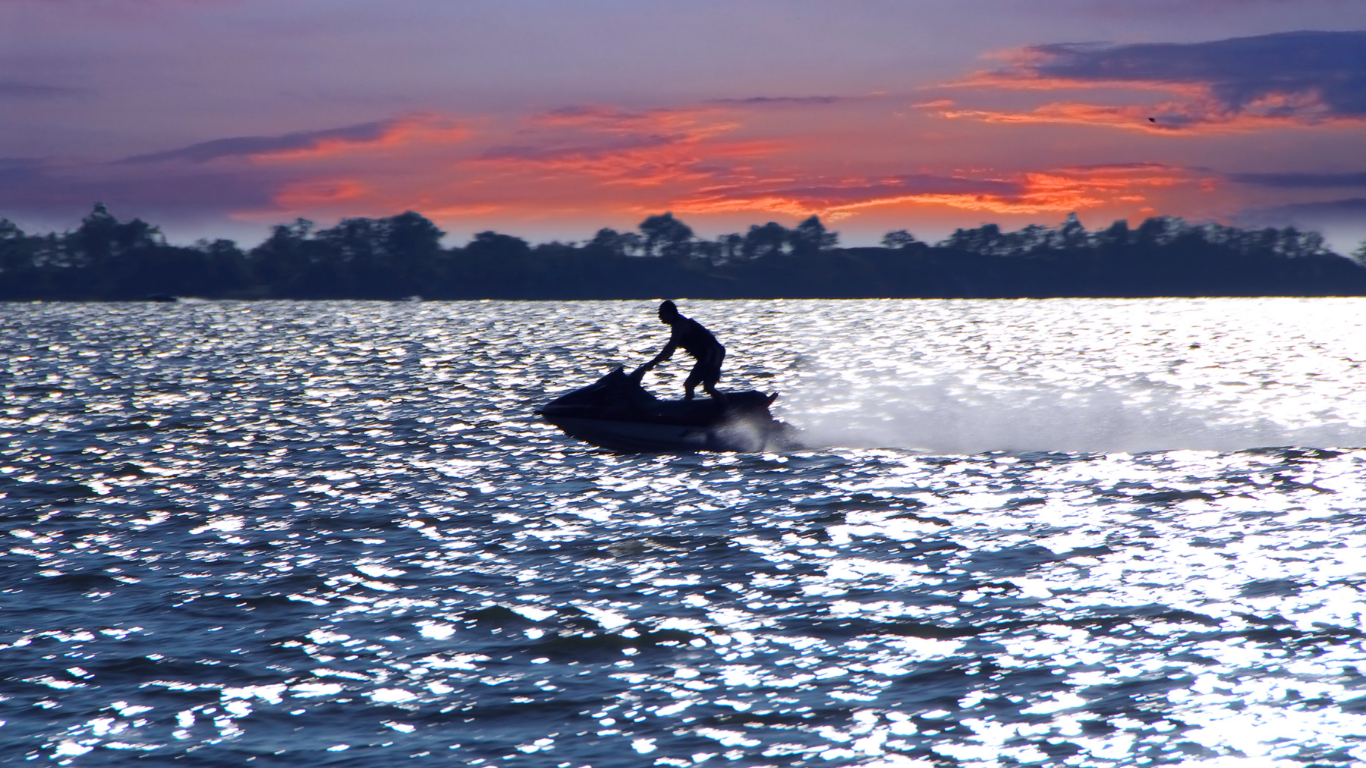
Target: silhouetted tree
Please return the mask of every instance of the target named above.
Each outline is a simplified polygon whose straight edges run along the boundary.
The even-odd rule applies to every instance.
[[[329,274],[318,279],[332,287],[327,290],[374,298],[397,298],[417,293],[434,278],[438,260],[443,252],[439,239],[445,234],[431,222],[417,213],[409,211],[399,215],[381,219],[343,218],[336,227],[319,231],[312,236],[318,257],[330,266]]]
[[[627,255],[636,256],[644,255],[644,239],[637,232],[626,232],[621,235],[623,250]]]
[[[632,232],[621,233],[609,228],[603,228],[598,231],[592,239],[585,244],[585,248],[599,254],[610,254],[620,256],[631,256],[641,254],[643,247],[643,240],[639,234]]]
[[[720,248],[721,258],[725,261],[734,261],[743,253],[744,237],[737,233],[730,233],[718,237],[717,242]]]
[[[1040,225],[1030,225],[1023,228],[1018,232],[1011,234],[1005,241],[1005,246],[1011,254],[1020,255],[1049,247],[1050,237],[1050,231],[1047,227]],[[999,233],[999,228],[993,226]]]
[[[159,229],[137,218],[125,223],[119,221],[111,214],[103,203],[96,203],[92,212],[83,219],[81,225],[68,239],[76,263],[93,266],[108,266],[118,257],[136,250],[165,244],[164,238]]]
[[[742,246],[742,253],[745,258],[750,259],[760,258],[771,254],[782,253],[784,246],[790,242],[790,233],[785,227],[774,222],[770,222],[762,226],[752,225],[744,238]]]
[[[691,243],[691,252],[693,257],[709,264],[715,264],[724,261],[722,243],[717,241],[701,240]]]
[[[298,217],[292,224],[273,226],[270,237],[249,252],[249,266],[254,282],[272,286],[283,295],[290,295],[300,288],[312,264],[318,257],[321,251],[311,239],[314,222]]]
[[[1130,239],[1130,231],[1128,223],[1124,218],[1113,222],[1111,226],[1097,235],[1096,242],[1101,245],[1106,246],[1122,246],[1128,243]]]
[[[472,242],[465,246],[464,250],[466,255],[472,257],[492,257],[496,258],[511,257],[524,257],[530,254],[530,246],[528,242],[520,238],[491,231],[485,231],[476,234]]]
[[[838,234],[828,232],[818,217],[814,215],[799,223],[796,228],[789,233],[789,243],[794,254],[803,255],[808,255],[833,248],[838,242]]]
[[[1327,252],[1326,242],[1321,234],[1317,232],[1300,232],[1291,226],[1283,230],[1283,240],[1278,252],[1288,257],[1299,258],[1323,254]]]
[[[905,229],[888,232],[882,239],[880,244],[884,247],[898,249],[906,248],[921,242]]]
[[[408,211],[384,221],[384,249],[395,262],[412,276],[417,277],[422,267],[436,259],[442,250],[440,240],[446,234],[429,220],[414,211]]]
[[[1166,245],[1174,241],[1186,227],[1184,220],[1173,217],[1153,217],[1144,221],[1133,233],[1133,243],[1150,247]]]
[[[19,227],[7,218],[0,218],[0,273],[12,273],[29,270],[35,267],[33,256],[33,250],[29,245],[29,239]]]
[[[1001,228],[994,224],[983,224],[974,230],[953,230],[953,234],[937,245],[955,250],[965,250],[969,253],[978,253],[999,256],[1032,247],[1035,237],[1028,227],[1017,234],[1006,235],[1001,233]],[[1044,241],[1040,238],[1039,246]]]
[[[157,293],[213,297],[390,298],[417,293],[433,298],[560,299],[572,298],[638,298],[668,295],[721,298],[760,297],[991,297],[1227,295],[1366,295],[1366,242],[1347,259],[1330,252],[1319,234],[1289,227],[1251,230],[1217,224],[1190,225],[1179,219],[1155,216],[1132,229],[1122,219],[1101,232],[1088,233],[1074,215],[1056,229],[1033,225],[1008,233],[993,224],[958,231],[937,246],[926,245],[903,230],[888,233],[881,248],[839,248],[816,216],[790,230],[773,222],[707,241],[697,241],[688,227],[666,213],[645,220],[641,234],[603,229],[585,244],[550,242],[531,247],[524,239],[485,230],[463,247],[441,248],[441,230],[414,211],[383,219],[349,218],[319,232],[305,219],[272,228],[270,237],[246,254],[229,240],[202,240],[189,247],[169,246],[157,228],[139,220],[123,223],[98,204],[76,231],[28,235],[12,222],[0,218],[0,299],[130,299]],[[642,253],[664,254],[670,258],[631,258]]]
[[[1052,247],[1056,249],[1077,249],[1086,247],[1089,243],[1089,236],[1087,231],[1080,221],[1076,213],[1072,212],[1068,214],[1067,218],[1051,240]]]
[[[644,239],[644,251],[647,256],[661,255],[676,258],[688,255],[690,243],[694,235],[693,230],[682,222],[674,218],[670,211],[663,214],[647,217],[638,227]]]
[[[586,247],[606,254],[625,255],[627,251],[627,244],[621,233],[609,228],[604,228],[599,230],[586,245]]]

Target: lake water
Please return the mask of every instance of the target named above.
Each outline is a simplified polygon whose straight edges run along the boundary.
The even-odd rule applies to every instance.
[[[1351,765],[1366,759],[1366,300],[1262,300],[682,302],[728,346],[726,387],[782,392],[774,412],[803,431],[809,451],[781,454],[615,455],[574,442],[531,415],[548,396],[649,357],[666,339],[649,302],[15,304],[0,307],[0,762],[84,765],[352,765],[666,766]],[[678,395],[685,368],[680,358],[646,380],[656,393]]]

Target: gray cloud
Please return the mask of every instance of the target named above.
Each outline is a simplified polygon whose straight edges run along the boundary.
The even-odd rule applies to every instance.
[[[1243,216],[1249,220],[1266,220],[1281,219],[1293,221],[1304,221],[1313,220],[1324,221],[1345,219],[1349,217],[1359,219],[1366,215],[1366,198],[1351,198],[1337,200],[1292,204],[1247,212]]]
[[[569,158],[591,158],[639,150],[645,150],[676,145],[688,137],[673,135],[649,135],[607,139],[589,144],[553,144],[545,146],[527,145],[506,145],[491,147],[478,155],[474,161],[506,161],[547,162]]]
[[[226,210],[266,210],[272,206],[275,193],[288,179],[273,169],[249,169],[230,172],[189,167],[170,172],[165,169],[116,164],[70,165],[29,158],[0,159],[0,216],[17,216],[49,221],[74,221],[87,212],[95,201],[105,201],[138,216],[163,216],[174,220],[186,217],[217,216]]]
[[[0,158],[0,187],[29,182],[40,177],[42,173],[44,162],[35,158]]]
[[[1227,177],[1233,182],[1257,186],[1286,189],[1339,188],[1366,187],[1366,172],[1336,173],[1239,173],[1231,174]]]
[[[5,79],[0,79],[0,98],[9,99],[41,99],[65,97],[77,95],[83,93],[82,89]]]
[[[1241,112],[1260,100],[1259,113],[1293,115],[1306,108],[1303,99],[1310,99],[1336,116],[1366,116],[1366,31],[1301,31],[1187,44],[1143,44],[1116,46],[1057,44],[1027,48],[1029,55],[1019,70],[997,73],[1011,79],[1058,79],[1081,82],[1123,82],[1205,86],[1227,111]]]
[[[832,104],[850,100],[849,97],[827,96],[783,97],[760,97],[714,99],[708,103],[730,105],[753,106],[815,106]]]
[[[1320,232],[1328,239],[1331,246],[1339,253],[1349,253],[1366,239],[1366,198],[1352,198],[1291,204],[1245,211],[1236,217],[1235,223],[1244,226],[1282,226],[1291,225],[1303,230]]]
[[[371,141],[379,139],[390,123],[384,122],[373,122],[343,128],[306,132],[291,133],[278,136],[262,136],[229,138],[200,143],[169,151],[126,158],[120,163],[145,163],[175,161],[184,161],[200,163],[226,157],[250,156],[276,152],[311,149],[328,140]]]
[[[854,185],[835,184],[749,190],[749,194],[759,195],[763,194],[812,200],[819,200],[829,204],[856,202],[869,199],[913,195],[934,194],[981,194],[1005,196],[1016,195],[1023,191],[1022,185],[1016,182],[988,179],[981,179],[925,174],[913,174],[894,177],[877,183]]]

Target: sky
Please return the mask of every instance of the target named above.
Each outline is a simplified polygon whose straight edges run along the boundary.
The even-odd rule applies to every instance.
[[[631,230],[648,215],[669,211],[708,238],[774,220],[787,226],[816,214],[849,245],[875,244],[887,231],[903,229],[932,242],[960,227],[1058,225],[1073,211],[1090,230],[1158,215],[1244,226],[1295,226],[1322,231],[1342,254],[1366,239],[1366,0],[393,0],[0,0],[0,214],[31,232],[71,230],[98,200],[123,220],[137,216],[160,226],[174,243],[222,236],[255,245],[276,225],[304,217],[326,228],[344,217],[385,217],[413,209],[439,224],[453,245],[491,229],[539,242],[587,240],[601,227]]]

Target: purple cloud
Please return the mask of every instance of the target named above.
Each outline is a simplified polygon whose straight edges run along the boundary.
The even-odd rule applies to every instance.
[[[1233,182],[1257,186],[1286,189],[1341,188],[1366,187],[1366,172],[1334,173],[1308,173],[1289,172],[1285,173],[1240,173],[1230,174],[1228,178]]]
[[[1352,198],[1289,204],[1245,211],[1235,217],[1235,223],[1244,226],[1282,226],[1291,225],[1303,230],[1322,232],[1328,239],[1331,247],[1340,253],[1349,253],[1366,238],[1366,198]]]
[[[1017,180],[982,179],[926,174],[911,174],[885,178],[872,183],[837,184],[739,189],[727,190],[727,194],[757,197],[770,196],[816,201],[831,205],[902,196],[936,194],[952,195],[961,194],[1011,195],[1022,193],[1024,186]]]
[[[0,98],[13,99],[41,99],[65,97],[77,95],[83,93],[82,89],[50,85],[14,80],[0,80]]]
[[[1294,222],[1314,222],[1337,221],[1347,219],[1361,220],[1366,214],[1366,198],[1351,198],[1347,199],[1292,204],[1247,212],[1240,218],[1253,222],[1286,220]]]
[[[32,158],[0,158],[0,188],[12,185],[28,183],[40,177],[43,165],[42,161]]]
[[[849,97],[829,96],[781,97],[771,97],[760,96],[756,97],[716,99],[708,102],[714,104],[748,106],[817,106],[833,104],[850,100]]]
[[[1300,31],[1188,44],[1141,44],[1117,46],[1058,44],[1027,48],[1019,69],[1001,73],[1006,79],[1071,81],[1078,83],[1122,83],[1202,86],[1230,112],[1242,112],[1257,104],[1264,114],[1288,116],[1305,108],[1306,100],[1336,116],[1366,116],[1366,31]]]
[[[274,169],[255,169],[249,174],[191,167],[171,171],[117,164],[69,165],[32,158],[0,159],[0,216],[64,225],[77,220],[97,201],[106,201],[129,214],[157,219],[158,223],[171,223],[189,218],[218,217],[223,211],[246,210],[265,210],[272,207],[275,193],[286,180]]]
[[[546,146],[526,145],[506,145],[492,147],[473,158],[472,162],[552,162],[568,157],[580,157],[589,158],[640,150],[659,148],[676,144],[685,139],[675,136],[628,136],[617,138],[609,138],[590,144],[551,144]]]
[[[379,140],[391,126],[390,122],[373,122],[348,127],[316,131],[291,133],[277,136],[238,137],[214,140],[164,152],[136,156],[123,159],[119,163],[144,163],[178,161],[201,163],[225,157],[241,157],[292,151],[316,149],[322,142],[331,141],[366,142]]]

